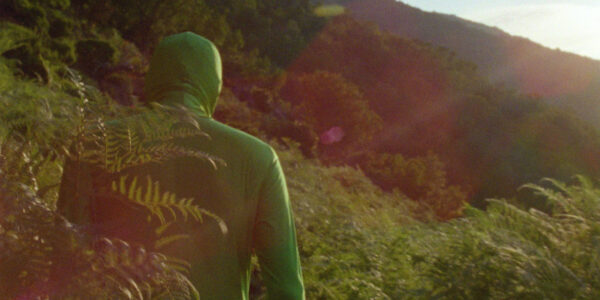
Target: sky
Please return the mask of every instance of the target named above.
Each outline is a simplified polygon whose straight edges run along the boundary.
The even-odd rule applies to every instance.
[[[553,49],[557,48],[563,51],[571,52],[590,57],[600,60],[600,0],[483,0],[400,0],[405,3],[423,10],[456,15],[463,18],[488,25],[497,27],[510,34],[524,37]]]

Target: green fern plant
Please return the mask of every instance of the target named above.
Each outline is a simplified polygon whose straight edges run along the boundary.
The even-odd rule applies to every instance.
[[[159,183],[148,176],[141,178],[127,174],[129,170],[151,163],[160,163],[171,158],[185,157],[203,160],[210,164],[215,169],[226,164],[225,162],[204,152],[182,146],[177,142],[186,138],[199,137],[209,138],[198,126],[193,116],[184,109],[156,105],[151,108],[126,109],[121,115],[128,116],[114,121],[106,121],[98,119],[84,127],[75,153],[70,157],[80,164],[88,164],[93,169],[100,170],[96,174],[95,184],[105,188],[100,190],[106,197],[124,200],[144,208],[163,225],[180,218],[184,221],[203,221],[203,216],[208,216],[218,223],[223,233],[227,231],[225,223],[217,216],[197,205],[193,198],[182,198],[171,192],[162,190]]]
[[[88,101],[83,103],[88,114],[101,117],[85,118],[76,136],[76,141],[68,157],[73,163],[88,165],[90,169],[96,170],[93,184],[98,186],[99,198],[115,199],[123,203],[144,208],[148,213],[148,221],[157,218],[159,227],[155,231],[156,235],[153,249],[159,249],[177,240],[188,237],[187,235],[160,229],[174,222],[202,222],[204,217],[208,217],[217,222],[224,235],[227,231],[227,226],[221,218],[197,205],[195,199],[178,197],[175,193],[161,189],[160,183],[147,176],[143,178],[130,175],[127,171],[152,163],[159,163],[174,158],[186,157],[205,161],[215,169],[227,165],[223,160],[201,151],[183,146],[179,141],[191,138],[204,138],[209,142],[210,137],[200,129],[194,115],[182,107],[171,107],[155,104],[151,107],[139,107],[135,108],[113,107],[112,120],[107,121],[105,115],[98,112],[98,108]],[[174,258],[170,258],[173,267],[183,270],[185,265]],[[100,111],[106,111],[101,106]]]
[[[522,187],[536,193],[541,201],[547,202],[552,211],[544,212],[533,208],[527,209],[520,208],[504,200],[489,200],[490,204],[485,212],[468,207],[466,217],[430,228],[420,227],[409,231],[410,236],[418,237],[400,252],[411,256],[418,280],[413,281],[414,286],[405,290],[406,294],[421,295],[416,298],[461,299],[594,299],[600,297],[600,265],[598,261],[600,250],[600,190],[592,180],[579,176],[575,184],[569,185],[548,178],[540,184],[529,184]]]
[[[7,61],[0,57],[0,216],[0,299],[30,298],[51,299],[194,299],[199,295],[183,274],[189,266],[184,262],[145,250],[138,246],[113,238],[91,237],[82,227],[72,224],[54,211],[64,160],[80,159],[105,171],[107,178],[119,183],[123,169],[182,156],[204,159],[215,167],[224,164],[220,159],[176,145],[175,140],[196,135],[206,136],[194,123],[193,118],[182,109],[160,107],[132,109],[115,106],[98,91],[85,83],[76,71],[68,70],[68,81],[61,81],[61,85],[43,85],[15,77]],[[200,221],[206,216],[213,218],[226,230],[225,224],[216,216],[198,206],[190,199],[182,199],[164,190],[150,178],[134,183],[133,178],[125,178],[123,189],[111,189],[111,181],[107,182],[108,191],[119,201],[127,201],[144,208],[163,225],[155,230],[157,237],[156,250],[178,239],[185,238],[185,234],[171,234],[168,228],[175,219]],[[12,47],[8,31],[2,30],[0,45],[5,49]]]
[[[0,222],[0,291],[1,299],[35,298],[52,299],[198,299],[198,294],[192,284],[181,274],[169,267],[167,258],[157,253],[147,253],[143,248],[130,246],[121,240],[103,238],[91,239],[61,216],[50,209],[36,197],[34,193],[21,185],[11,186],[4,183],[0,191],[0,200],[4,217]]]
[[[180,198],[175,194],[167,191],[162,193],[159,182],[153,182],[150,176],[146,176],[146,185],[138,184],[138,176],[129,181],[127,174],[119,177],[118,183],[114,180],[111,187],[113,191],[126,195],[129,200],[146,208],[152,213],[152,215],[157,217],[162,225],[168,224],[167,217],[164,212],[168,212],[173,219],[177,218],[179,212],[186,222],[190,217],[197,221],[202,221],[204,215],[210,216],[218,221],[222,231],[225,232],[227,231],[225,224],[215,215],[204,209],[194,204],[194,198]]]

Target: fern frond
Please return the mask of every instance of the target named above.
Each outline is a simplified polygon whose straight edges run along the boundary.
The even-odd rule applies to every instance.
[[[167,191],[163,192],[160,188],[160,183],[152,180],[150,176],[146,176],[146,181],[145,185],[139,183],[137,176],[130,179],[127,175],[122,175],[117,180],[113,180],[111,184],[112,190],[125,196],[131,201],[145,208],[154,215],[164,227],[159,231],[163,231],[169,224],[165,215],[166,210],[174,221],[180,214],[186,222],[190,216],[194,221],[203,222],[203,216],[208,216],[215,220],[218,224],[223,233],[227,233],[227,227],[224,221],[214,214],[196,205],[193,198],[180,198],[175,194]]]
[[[208,135],[193,125],[175,120],[170,116],[157,112],[149,112],[145,114],[136,115],[118,122],[98,124],[93,124],[88,131],[82,138],[87,147],[80,158],[88,162],[104,166],[105,169],[112,173],[117,173],[124,169],[134,167],[152,162],[158,163],[176,157],[190,157],[208,161],[215,168],[226,163],[222,160],[207,153],[178,145],[177,140],[193,137],[208,137]]]
[[[8,192],[0,187],[0,204],[5,214],[0,223],[0,292],[2,296],[11,299],[25,295],[32,298],[49,299],[50,295],[58,299],[152,299],[161,294],[173,299],[199,299],[198,293],[188,279],[170,266],[177,264],[184,268],[185,264],[155,253],[148,253],[142,248],[129,246],[125,241],[103,238],[99,238],[91,243],[76,228],[37,199],[34,193],[16,189],[20,198],[12,198],[12,192]],[[49,285],[54,288],[50,291],[36,287]]]
[[[174,234],[176,235],[171,235],[161,238],[156,241],[154,245],[156,249],[160,250],[162,248],[176,241],[184,239],[189,239],[191,235],[185,234]]]
[[[15,24],[11,22],[0,22],[0,53],[3,53],[7,51],[18,47],[24,44],[24,41],[28,39],[32,38],[36,35],[29,29]]]
[[[166,264],[178,271],[185,274],[188,273],[191,268],[191,264],[186,260],[177,258],[177,257],[166,256]]]
[[[173,223],[174,222],[168,222],[166,223],[161,225],[155,229],[155,232],[157,236],[161,236]]]

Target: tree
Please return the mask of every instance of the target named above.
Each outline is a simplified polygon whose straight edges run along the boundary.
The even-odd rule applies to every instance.
[[[439,220],[448,220],[460,216],[467,200],[468,194],[464,189],[458,186],[449,184],[447,180],[446,165],[435,155],[430,153],[425,156],[407,158],[400,154],[378,153],[370,153],[362,158],[359,164],[366,174],[377,184],[387,191],[396,189],[405,194],[418,203],[433,211]]]
[[[308,123],[321,137],[321,142],[319,146],[319,151],[323,159],[331,161],[341,162],[360,153],[360,146],[366,143],[377,134],[381,127],[381,120],[377,114],[372,111],[363,95],[357,87],[338,74],[322,71],[305,74],[289,74],[281,92],[283,98],[292,103],[295,118]],[[331,142],[326,142],[323,135],[333,128],[339,128],[337,141]]]

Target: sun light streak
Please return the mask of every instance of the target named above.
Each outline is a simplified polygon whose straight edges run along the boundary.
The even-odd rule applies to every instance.
[[[503,6],[492,9],[481,9],[465,13],[462,17],[478,22],[498,27],[511,34],[525,37],[552,48],[559,48],[564,51],[572,52],[595,58],[600,60],[600,4],[587,4],[555,3],[553,4],[526,4]]]
[[[496,27],[512,35],[524,37],[548,47],[555,48],[600,60],[600,1],[592,0],[510,0],[496,1],[462,0],[451,1],[441,0],[401,0],[407,4],[428,11],[451,14],[473,21]]]

